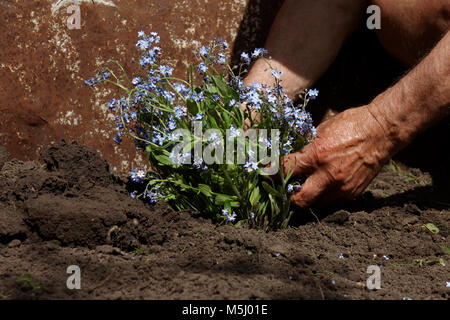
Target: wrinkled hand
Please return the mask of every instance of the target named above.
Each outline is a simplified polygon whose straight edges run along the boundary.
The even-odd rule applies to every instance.
[[[283,159],[283,168],[286,175],[289,165],[294,169],[293,176],[304,175],[308,177],[301,190],[291,195],[291,201],[297,206],[303,208],[315,204],[321,205],[333,202],[352,199],[361,194],[389,158],[390,156],[391,145],[383,127],[369,110],[369,106],[365,106],[347,110],[324,122],[317,127],[317,138],[298,152],[291,154]]]

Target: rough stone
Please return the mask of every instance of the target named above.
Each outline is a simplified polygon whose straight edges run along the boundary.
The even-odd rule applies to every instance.
[[[110,59],[117,59],[131,75],[137,68],[137,63],[132,61],[137,55],[135,44],[139,30],[160,32],[163,54],[175,68],[177,76],[184,76],[187,63],[193,60],[193,49],[219,35],[232,45],[231,58],[235,60],[239,51],[263,45],[265,36],[282,1],[256,0],[227,0],[221,1],[187,0],[129,0],[42,0],[38,1],[0,0],[0,43],[4,44],[0,53],[0,145],[4,145],[13,158],[24,160],[38,160],[40,149],[51,142],[63,139],[70,141],[74,140],[98,150],[111,165],[113,171],[129,170],[133,166],[145,166],[146,162],[129,141],[118,147],[112,141],[114,134],[114,120],[106,105],[113,96],[113,90],[92,90],[84,85],[84,80],[95,74],[96,70]],[[68,29],[67,21],[73,13],[68,11],[69,5],[79,5],[81,16],[80,29]]]

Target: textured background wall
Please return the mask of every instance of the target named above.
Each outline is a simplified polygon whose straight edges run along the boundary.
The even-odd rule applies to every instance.
[[[114,93],[102,86],[94,90],[84,86],[84,80],[92,76],[97,68],[109,59],[117,59],[124,65],[127,72],[132,73],[136,66],[131,60],[138,56],[135,47],[138,30],[159,32],[162,40],[161,46],[165,56],[175,68],[178,76],[183,76],[188,62],[193,60],[193,50],[215,37],[221,36],[233,45],[232,58],[236,59],[240,51],[262,45],[271,24],[283,0],[127,0],[43,0],[39,1],[23,0],[0,0],[0,145],[6,146],[11,158],[26,159],[38,159],[40,148],[59,139],[74,140],[99,150],[104,158],[117,170],[128,170],[133,166],[142,166],[147,163],[135,150],[131,142],[116,146],[112,140],[114,133],[113,115],[108,111],[107,104]],[[79,5],[81,10],[81,28],[70,30],[67,26],[67,7],[73,4]]]

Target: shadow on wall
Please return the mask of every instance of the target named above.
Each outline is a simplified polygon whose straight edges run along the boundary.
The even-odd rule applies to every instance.
[[[264,45],[272,24],[279,10],[284,2],[284,0],[249,0],[242,20],[240,24],[234,45],[231,60],[231,65],[235,65],[239,63],[240,55],[243,51],[250,52],[255,48],[260,47],[264,47]]]

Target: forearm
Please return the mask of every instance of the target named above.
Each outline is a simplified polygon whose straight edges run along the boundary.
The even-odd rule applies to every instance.
[[[423,61],[419,64],[395,85],[380,95],[369,105],[368,109],[376,118],[389,138],[390,144],[388,152],[392,155],[410,143],[416,136],[435,123],[449,115],[450,111],[450,32],[447,33]]]
[[[316,0],[312,1],[302,0],[286,0],[271,28],[265,47],[269,52],[271,66],[282,71],[281,83],[285,91],[289,96],[294,97],[302,90],[311,86],[326,70],[334,60],[346,38],[352,33],[357,26],[364,12],[363,7],[367,4],[367,0]],[[261,59],[255,62],[244,82],[250,84],[255,81],[268,85],[273,85],[273,78],[268,70],[267,63]]]

